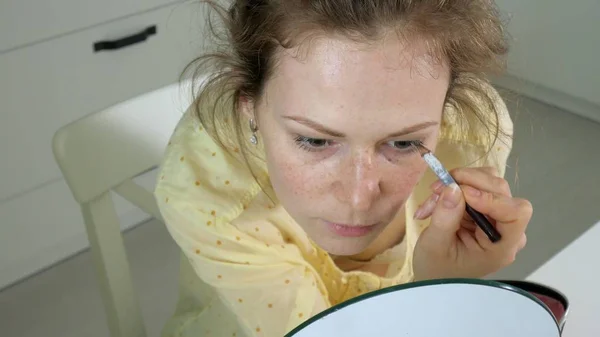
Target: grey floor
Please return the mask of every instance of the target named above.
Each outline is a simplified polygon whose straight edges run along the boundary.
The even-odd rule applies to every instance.
[[[512,266],[498,273],[493,277],[517,279],[524,277],[600,219],[600,156],[597,147],[600,142],[600,125],[552,107],[527,99],[506,96],[515,122],[515,141],[507,175],[515,195],[530,199],[534,206],[534,216],[528,230],[529,244]],[[101,300],[98,294],[89,254],[85,252],[74,257],[0,293],[0,336],[36,337],[108,336]],[[150,336],[158,336],[160,329],[174,306],[177,291],[176,283],[178,251],[159,222],[151,221],[139,226],[125,235],[126,244],[131,257],[134,279],[140,293],[144,315]]]

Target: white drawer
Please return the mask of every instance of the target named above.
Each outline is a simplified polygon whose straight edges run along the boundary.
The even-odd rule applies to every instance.
[[[76,119],[137,95],[177,81],[185,65],[200,52],[206,32],[200,11],[206,8],[197,4],[178,4],[169,7],[110,23],[64,37],[0,55],[0,139],[0,201],[32,189],[62,176],[52,156],[51,143],[54,132],[60,127]],[[114,51],[93,52],[92,44],[100,40],[120,37],[136,32],[156,24],[157,34],[149,37],[145,42]]]
[[[0,52],[52,37],[64,34],[103,23],[112,20],[128,16],[182,0],[129,0],[125,1],[119,0],[55,0],[51,1],[45,0],[26,1],[16,0],[1,0],[0,5]]]

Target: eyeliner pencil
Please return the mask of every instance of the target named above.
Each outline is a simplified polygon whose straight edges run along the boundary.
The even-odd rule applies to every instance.
[[[432,170],[445,186],[456,183],[454,179],[437,158],[429,150],[420,144],[419,148],[426,150],[420,154]],[[486,216],[474,209],[467,203],[466,208],[467,212],[473,220],[483,231],[487,236],[491,242],[496,243],[501,239],[501,235],[491,223]]]

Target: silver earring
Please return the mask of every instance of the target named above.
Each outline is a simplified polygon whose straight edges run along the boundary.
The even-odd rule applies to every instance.
[[[250,141],[253,145],[257,145],[258,143],[258,139],[256,133],[256,132],[258,129],[258,128],[254,120],[255,119],[250,119],[249,122],[249,126],[252,133],[252,136],[250,137]]]

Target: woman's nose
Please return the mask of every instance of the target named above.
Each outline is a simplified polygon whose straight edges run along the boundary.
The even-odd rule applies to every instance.
[[[372,156],[367,155],[363,155],[354,159],[348,170],[340,178],[344,187],[343,198],[342,202],[351,204],[354,210],[359,211],[369,211],[374,203],[381,194],[381,181],[380,174]]]

